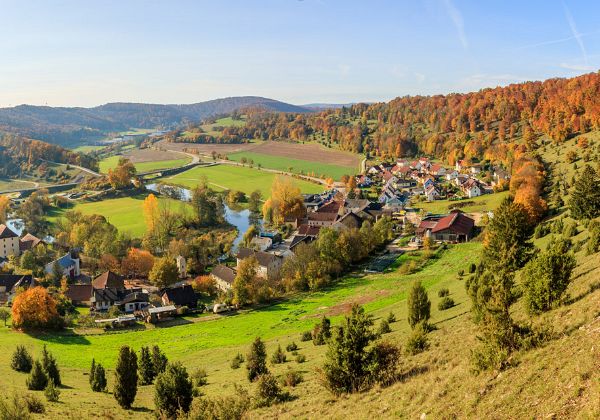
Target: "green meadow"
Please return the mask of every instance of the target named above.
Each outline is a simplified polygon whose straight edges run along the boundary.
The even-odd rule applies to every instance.
[[[181,159],[163,160],[135,163],[134,165],[138,173],[147,172],[157,170],[174,168],[188,164],[192,160],[189,158],[183,158]],[[108,173],[108,169],[114,169],[118,165],[118,161],[123,156],[115,155],[116,156],[111,156],[104,159],[99,162],[100,173]]]
[[[358,168],[356,168],[310,161],[306,160],[264,154],[251,152],[239,152],[226,155],[229,159],[237,162],[241,162],[242,158],[246,158],[248,161],[252,160],[254,166],[260,165],[265,168],[313,176],[323,178],[331,177],[335,180],[339,180],[344,175],[356,174]]]
[[[274,179],[278,176],[283,176],[271,172],[263,171],[258,169],[225,164],[214,165],[216,166],[202,167],[197,167],[169,178],[163,179],[167,182],[185,187],[192,188],[198,185],[202,177],[206,177],[211,188],[217,190],[237,190],[249,194],[255,190],[260,190],[265,198],[270,196],[271,186]],[[303,193],[318,193],[324,190],[324,186],[307,181],[298,179],[294,179],[294,183],[301,189]]]
[[[509,193],[507,190],[499,193],[487,194],[472,198],[466,198],[463,200],[458,201],[442,200],[437,200],[430,202],[419,202],[415,204],[415,207],[434,214],[439,214],[448,213],[451,206],[466,202],[473,203],[460,208],[460,210],[464,212],[478,212],[491,211],[498,207],[504,198],[508,197]]]

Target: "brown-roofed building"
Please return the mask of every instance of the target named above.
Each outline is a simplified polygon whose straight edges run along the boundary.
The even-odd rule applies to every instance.
[[[210,275],[215,281],[217,286],[220,290],[225,292],[231,289],[236,276],[236,271],[233,269],[224,265],[216,265],[213,269]]]
[[[85,305],[89,306],[91,302],[91,298],[93,293],[93,286],[90,284],[72,284],[68,286],[65,296],[71,300],[74,305]]]
[[[20,243],[19,236],[14,232],[10,228],[4,224],[0,224],[0,258],[6,258],[11,255],[18,256],[20,255]]]
[[[164,305],[186,306],[189,308],[196,308],[198,299],[194,290],[192,286],[188,284],[186,284],[179,286],[165,289],[161,297],[162,301]]]
[[[238,270],[241,261],[247,258],[255,257],[258,262],[258,268],[257,275],[264,278],[272,278],[278,276],[284,259],[282,256],[271,253],[261,251],[257,251],[247,248],[240,248],[237,255],[237,262]]]
[[[107,271],[94,279],[92,283],[94,289],[109,289],[123,290],[125,289],[124,278],[117,274],[110,271]]]
[[[29,233],[28,233],[21,238],[20,239],[20,248],[21,252],[23,252],[27,250],[31,250],[40,245],[44,243],[42,240],[33,235]]]
[[[10,301],[16,292],[20,289],[25,289],[33,287],[37,284],[31,275],[0,274],[0,302],[6,302]]]
[[[459,211],[455,211],[446,216],[437,216],[424,218],[416,230],[416,235],[423,237],[430,237],[436,241],[451,242],[465,242],[471,239],[473,231],[475,225],[474,220]]]

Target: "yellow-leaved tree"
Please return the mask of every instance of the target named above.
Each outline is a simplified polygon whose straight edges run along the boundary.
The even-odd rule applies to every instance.
[[[152,232],[156,226],[159,220],[160,215],[159,206],[158,200],[154,194],[149,194],[144,201],[143,206],[144,217],[148,232]]]
[[[8,211],[10,201],[9,197],[5,196],[0,196],[0,223],[5,223]]]
[[[302,218],[306,214],[306,210],[300,188],[297,187],[291,178],[279,176],[274,179],[271,190],[271,198],[267,201],[263,207],[263,215],[267,216],[267,213],[271,213],[272,222],[277,225],[282,224],[288,218]]]

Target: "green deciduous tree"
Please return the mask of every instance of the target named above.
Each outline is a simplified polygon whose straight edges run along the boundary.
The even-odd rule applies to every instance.
[[[173,258],[167,256],[156,260],[149,274],[149,279],[152,283],[154,285],[160,288],[166,287],[176,282],[179,274],[178,269],[176,262]]]

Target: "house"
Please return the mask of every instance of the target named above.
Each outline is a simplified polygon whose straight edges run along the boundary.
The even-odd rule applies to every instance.
[[[497,168],[494,170],[493,177],[492,186],[494,186],[508,182],[510,178],[510,176],[507,171],[501,168]]]
[[[424,194],[425,196],[427,201],[433,201],[440,196],[440,195],[437,189],[433,185],[426,188],[425,187]]]
[[[121,291],[125,291],[125,285],[123,277],[117,274],[110,271],[108,271],[93,279],[92,284],[94,289],[113,289]]]
[[[93,286],[90,284],[69,284],[65,296],[70,299],[73,304],[77,306],[90,306],[91,302],[91,298],[93,293]]]
[[[40,239],[33,235],[29,233],[28,233],[21,238],[20,239],[20,251],[22,252],[33,249],[40,245],[44,244],[44,242]]]
[[[134,292],[127,295],[120,301],[118,305],[121,310],[126,313],[131,313],[144,310],[149,306],[149,297],[148,293],[140,292]]]
[[[261,251],[265,251],[269,249],[273,246],[273,239],[269,237],[258,236],[253,238],[252,239],[250,245],[253,249],[256,249]]]
[[[445,177],[445,178],[447,181],[451,181],[457,178],[459,175],[458,171],[454,170],[446,172]]]
[[[6,258],[12,255],[17,256],[21,255],[20,247],[20,243],[19,236],[14,232],[10,228],[4,224],[0,224],[0,258]]]
[[[435,187],[435,181],[430,177],[426,177],[428,178],[423,179],[423,188],[426,189],[430,188],[431,187]]]
[[[189,308],[196,308],[198,299],[194,290],[192,286],[188,284],[183,285],[164,289],[164,290],[161,296],[161,299],[164,305],[173,305],[177,307],[183,306],[187,306]]]
[[[332,227],[337,230],[358,229],[361,227],[364,221],[362,218],[353,212],[349,212],[344,215],[337,220]]]
[[[186,259],[182,256],[180,255],[176,257],[176,262],[178,270],[179,276],[179,278],[187,278],[187,264]]]
[[[216,265],[213,269],[210,275],[215,281],[218,289],[224,292],[226,292],[231,289],[236,276],[236,271],[233,269],[224,265]]]
[[[481,195],[482,193],[481,189],[478,183],[475,179],[469,179],[461,185],[461,190],[464,194],[470,198],[476,197]]]
[[[443,176],[446,174],[446,170],[442,165],[438,164],[433,164],[429,169],[429,174],[436,176]]]
[[[455,211],[445,216],[430,216],[423,219],[416,230],[416,235],[422,238],[429,237],[437,241],[450,242],[465,242],[471,239],[475,223],[474,220],[459,211]]]
[[[257,275],[264,278],[271,278],[277,276],[283,264],[283,257],[275,254],[261,251],[257,251],[247,248],[240,248],[237,255],[237,264],[238,270],[241,261],[247,258],[255,257],[258,262],[258,268]]]
[[[120,301],[122,296],[120,295],[123,293],[115,289],[110,288],[104,289],[99,289],[93,288],[92,293],[90,300],[90,305],[92,310],[101,312],[109,310],[112,306],[117,305]]]
[[[470,173],[474,175],[479,174],[481,171],[482,170],[481,165],[477,164],[473,165],[472,165],[469,170],[470,170]]]
[[[71,251],[60,258],[47,264],[44,269],[46,273],[50,274],[54,273],[56,264],[62,271],[63,276],[67,277],[71,279],[75,279],[81,275],[80,266],[80,260],[77,251]]]
[[[14,296],[16,292],[20,289],[26,289],[34,286],[37,284],[31,275],[0,274],[0,302],[10,302]]]
[[[460,172],[468,166],[465,160],[457,160],[455,164],[455,170],[459,172]]]
[[[177,315],[177,309],[173,304],[168,306],[147,308],[145,312],[146,316],[146,322],[155,323],[162,320],[170,318]]]

